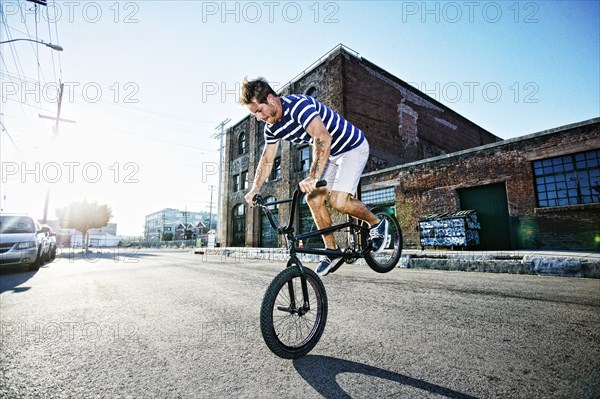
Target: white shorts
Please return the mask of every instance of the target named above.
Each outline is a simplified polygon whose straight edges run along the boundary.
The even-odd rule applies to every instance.
[[[368,160],[370,149],[366,137],[359,146],[349,151],[329,158],[328,162],[322,175],[321,180],[327,180],[327,188],[331,191],[336,191],[348,193],[355,195],[362,174],[365,166]]]

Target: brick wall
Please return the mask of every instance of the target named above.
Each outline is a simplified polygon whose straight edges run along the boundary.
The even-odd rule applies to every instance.
[[[367,168],[367,172],[461,150],[499,141],[500,139],[423,93],[365,59],[359,59],[346,53],[342,53],[338,56],[343,60],[344,95],[346,108],[344,116],[365,132],[371,147],[371,158]]]
[[[406,247],[419,247],[417,223],[420,216],[460,210],[458,189],[504,182],[506,187],[513,248],[538,249],[599,249],[597,240],[600,235],[600,204],[578,205],[544,208],[537,207],[532,161],[600,148],[600,121],[594,120],[524,137],[393,168],[380,172],[369,173],[363,177],[363,191],[385,186],[394,186],[396,190],[396,211],[404,233]]]
[[[317,89],[318,99],[365,131],[371,147],[371,155],[366,170],[371,171],[425,158],[498,141],[498,138],[368,61],[357,57],[343,48],[339,48],[329,54],[313,68],[307,71],[281,90],[280,95],[296,93],[305,94],[312,86]],[[232,185],[231,178],[247,168],[249,183],[253,181],[257,162],[260,156],[259,150],[262,139],[262,128],[255,118],[249,116],[228,129],[224,170],[224,184],[221,221],[227,226],[221,229],[221,242],[228,246],[231,239],[231,220],[228,216],[235,205],[244,201],[244,192],[231,192]],[[268,183],[263,188],[263,197],[273,196],[279,199],[290,197],[292,190],[304,176],[296,167],[299,162],[298,148],[286,142],[282,142],[279,149],[282,162],[282,179]],[[260,213],[249,210],[246,221],[246,246],[258,246],[260,238]],[[237,138],[242,130],[248,133],[249,153],[240,157],[236,152]],[[288,211],[286,205],[280,205],[280,217],[287,219]],[[334,214],[335,221],[341,219]]]

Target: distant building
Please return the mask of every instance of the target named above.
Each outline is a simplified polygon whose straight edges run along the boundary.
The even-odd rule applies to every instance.
[[[162,241],[165,235],[170,236],[172,240],[181,240],[186,239],[186,231],[194,237],[208,232],[208,222],[211,216],[206,212],[198,212],[182,211],[178,209],[167,208],[145,216],[144,233],[144,239],[147,241]]]
[[[106,232],[100,232],[96,230],[90,230],[88,237],[88,242],[89,246],[94,247],[111,247],[118,246],[122,239],[120,236],[116,236],[110,233]],[[83,239],[81,233],[75,232],[70,235],[70,245],[76,247],[83,246]],[[59,236],[57,233],[57,237]]]
[[[97,229],[90,229],[88,232],[88,236],[89,244],[93,246],[116,246],[121,239],[121,237],[117,236],[117,223],[108,223],[107,226]],[[56,234],[58,244],[61,246],[81,246],[83,242],[81,233],[74,229],[67,229],[61,228],[58,220],[49,220],[45,223],[49,225]]]
[[[107,233],[116,236],[117,234],[117,223],[108,223],[106,226],[98,229],[92,229],[88,232],[91,234],[98,234]],[[61,228],[58,220],[48,220],[46,224],[47,224],[54,230],[52,231],[58,232],[65,233],[69,231],[76,231],[72,229],[65,229]]]

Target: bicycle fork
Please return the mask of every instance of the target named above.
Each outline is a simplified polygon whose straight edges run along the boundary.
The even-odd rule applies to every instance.
[[[308,291],[308,287],[305,274],[303,270],[303,266],[297,258],[298,257],[293,256],[293,258],[288,261],[288,268],[294,265],[299,268],[301,273],[300,277],[301,281],[302,295],[303,304],[301,307],[297,307],[296,302],[296,298],[294,285],[292,280],[287,282],[290,301],[289,308],[278,304],[277,309],[281,311],[287,312],[291,314],[296,314],[299,316],[303,316],[310,311],[310,305]]]

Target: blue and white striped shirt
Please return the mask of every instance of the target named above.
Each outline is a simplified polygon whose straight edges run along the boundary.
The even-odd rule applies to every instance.
[[[313,140],[306,130],[311,121],[318,115],[333,138],[330,152],[330,156],[338,155],[358,147],[365,139],[364,133],[338,114],[312,97],[304,95],[291,95],[280,97],[282,108],[282,119],[273,125],[266,124],[264,131],[265,142],[272,145],[281,139],[297,143],[307,142],[312,145]]]

